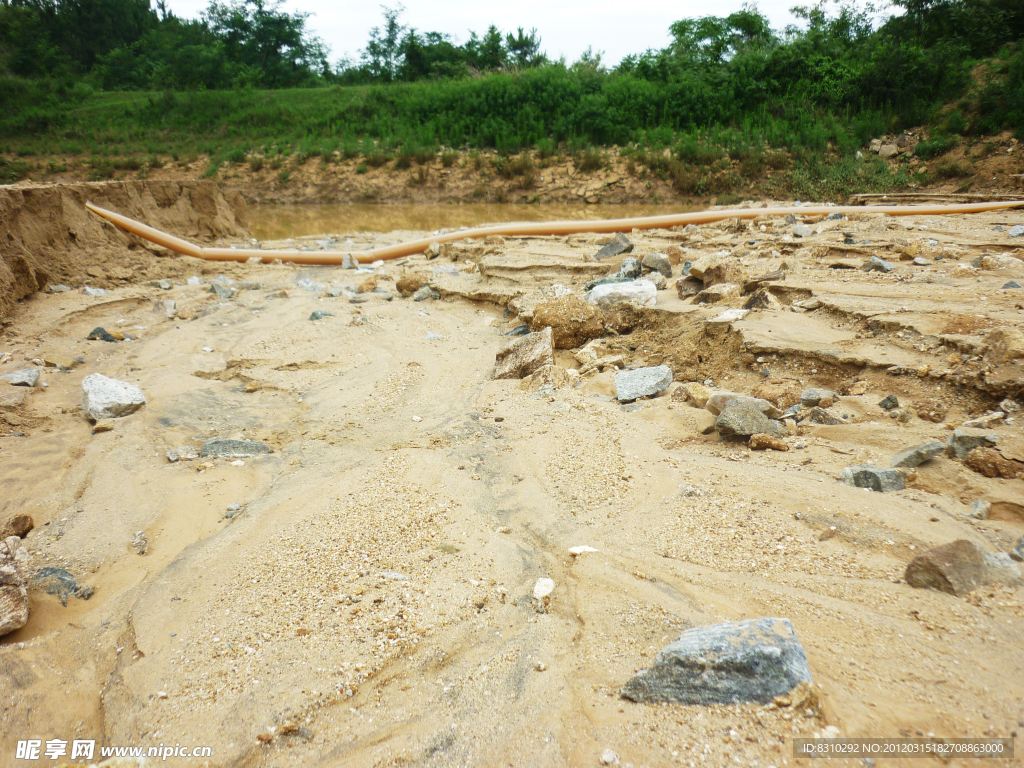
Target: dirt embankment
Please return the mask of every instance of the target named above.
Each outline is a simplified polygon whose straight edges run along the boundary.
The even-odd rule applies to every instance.
[[[0,320],[7,317],[17,302],[50,285],[88,285],[104,288],[178,274],[177,264],[169,259],[153,259],[153,255],[167,253],[110,225],[84,208],[87,201],[116,210],[174,234],[195,241],[247,236],[244,200],[235,192],[225,192],[212,182],[184,181],[135,181],[0,187],[0,230],[6,234],[0,254]]]

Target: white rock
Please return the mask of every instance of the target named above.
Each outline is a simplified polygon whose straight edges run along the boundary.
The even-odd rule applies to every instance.
[[[648,280],[637,280],[627,283],[615,283],[596,286],[584,296],[586,300],[603,308],[610,308],[617,304],[634,302],[644,306],[655,306],[657,299],[657,288],[654,283]]]
[[[94,421],[106,418],[116,418],[129,415],[137,411],[147,402],[142,390],[131,384],[107,377],[100,374],[91,374],[82,381],[82,413]]]
[[[621,760],[615,751],[606,748],[602,753],[600,760],[601,765],[617,765]]]
[[[555,587],[555,582],[549,578],[539,578],[536,583],[533,592],[534,597],[538,602],[542,602],[551,595]]]
[[[584,553],[593,552],[598,552],[599,550],[586,545],[581,545],[569,548],[569,553],[574,556],[577,556]]]
[[[714,324],[719,323],[729,323],[741,320],[749,313],[749,310],[737,308],[733,308],[722,312],[706,322]]]

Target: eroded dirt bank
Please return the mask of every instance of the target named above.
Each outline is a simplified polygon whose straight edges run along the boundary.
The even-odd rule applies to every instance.
[[[623,257],[595,262],[599,236],[512,238],[446,246],[435,261],[420,255],[361,275],[343,269],[221,264],[143,257],[181,270],[169,290],[128,280],[105,296],[42,294],[23,306],[0,339],[3,373],[49,360],[85,359],[67,371],[43,367],[42,388],[2,387],[11,424],[0,437],[1,518],[29,512],[37,526],[26,538],[34,567],[62,567],[96,591],[88,602],[30,589],[31,618],[0,644],[3,761],[19,738],[96,738],[106,744],[210,744],[213,759],[166,761],[189,766],[597,765],[605,748],[634,766],[793,766],[792,738],[834,730],[843,736],[1009,736],[1024,727],[1024,611],[1021,587],[991,585],[961,597],[910,587],[902,578],[910,558],[933,546],[964,538],[991,552],[1012,550],[1024,531],[1024,479],[987,476],[963,460],[940,455],[909,473],[906,490],[880,494],[839,482],[843,467],[869,462],[882,466],[901,448],[948,437],[953,428],[1022,395],[1024,304],[1021,250],[1008,233],[1024,213],[973,216],[741,222],[631,235],[635,257],[658,251],[688,262],[716,253],[731,284],[713,305],[677,293],[681,262],[654,306],[594,315],[580,299],[583,283],[617,268]],[[808,656],[816,697],[798,705],[713,707],[642,705],[619,698],[621,686],[685,628],[760,616],[789,617]],[[757,451],[705,431],[714,418],[685,394],[691,382],[761,397],[786,410],[812,385],[835,391],[830,424],[803,422],[785,433],[786,452]],[[496,352],[520,324],[555,326],[559,367],[585,370],[584,344],[598,336],[602,364],[551,390],[490,379]],[[82,379],[98,372],[142,387],[148,405],[96,435],[79,410]],[[670,364],[676,381],[664,395],[624,408],[613,399],[616,368]],[[274,451],[263,456],[169,462],[167,452],[217,436],[262,441]],[[1024,462],[1020,415],[994,422],[1001,468]],[[399,232],[308,238],[308,247],[361,248],[414,236]],[[546,612],[538,612],[532,589],[540,577],[556,583]],[[424,281],[442,297],[417,302],[394,294]],[[115,342],[85,340],[96,325],[136,338]],[[858,270],[873,255],[889,261],[891,273]],[[752,304],[749,315],[718,321],[721,311]],[[928,766],[936,761],[879,759],[877,765]],[[987,518],[969,516],[978,499],[992,505]],[[149,543],[143,556],[131,544],[141,530]],[[900,400],[892,412],[878,405],[889,394]]]
[[[245,206],[237,193],[226,193],[208,181],[138,181],[0,186],[0,231],[5,235],[0,254],[0,319],[6,318],[14,303],[50,285],[80,286],[86,282],[92,287],[105,288],[181,274],[172,262],[152,258],[163,251],[102,221],[84,207],[86,200],[118,210],[178,236],[202,240],[245,236]]]

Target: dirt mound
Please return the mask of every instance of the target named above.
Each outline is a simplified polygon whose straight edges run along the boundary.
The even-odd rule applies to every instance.
[[[211,182],[138,181],[0,187],[0,229],[7,234],[0,256],[0,320],[9,315],[15,303],[52,284],[105,287],[178,273],[177,265],[171,259],[153,259],[168,253],[119,230],[84,208],[87,200],[184,238],[206,240],[247,236],[244,201],[238,193],[224,193]]]

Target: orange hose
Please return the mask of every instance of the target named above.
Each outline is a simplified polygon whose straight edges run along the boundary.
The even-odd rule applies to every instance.
[[[566,221],[508,224],[456,231],[371,250],[348,253],[353,261],[365,263],[399,258],[423,252],[430,244],[497,235],[507,236],[626,232],[636,229],[655,229],[692,224],[705,224],[731,218],[753,219],[760,216],[811,215],[837,213],[882,213],[895,216],[914,215],[937,215],[984,212],[1024,206],[1023,200],[944,205],[862,206],[816,206],[734,209],[674,214],[660,216],[590,221]],[[289,250],[271,251],[257,249],[203,248],[87,202],[88,209],[129,232],[175,252],[212,261],[245,261],[256,257],[266,264],[277,260],[308,265],[341,265],[346,254]]]

